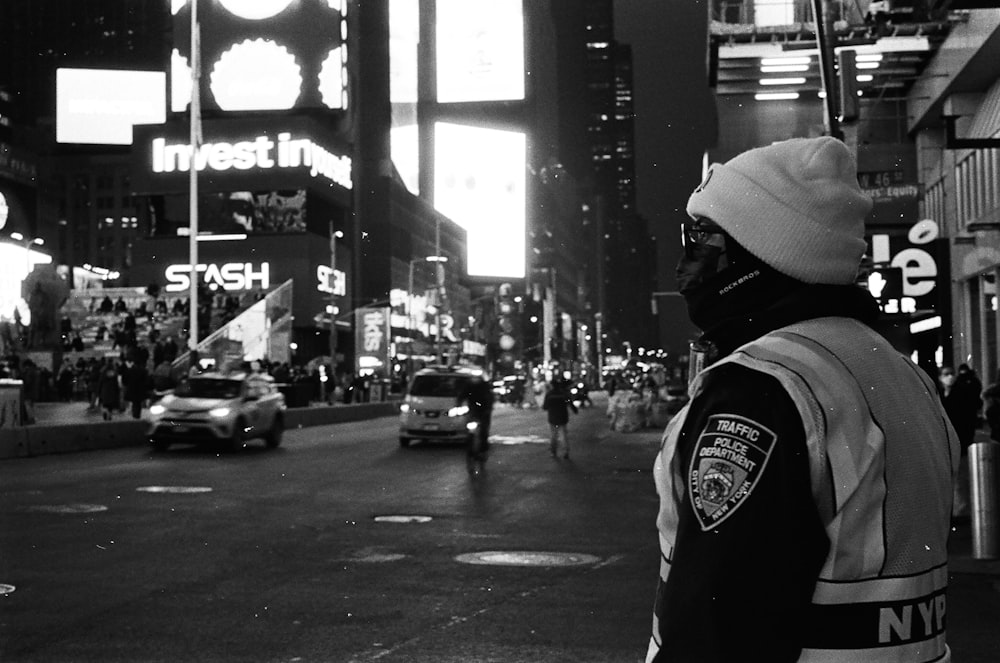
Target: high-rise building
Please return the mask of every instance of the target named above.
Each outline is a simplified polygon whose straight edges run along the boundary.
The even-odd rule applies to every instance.
[[[5,43],[7,54],[0,65],[0,90],[9,97],[11,125],[7,137],[14,151],[23,150],[36,165],[35,192],[37,212],[23,222],[29,232],[44,238],[57,263],[78,266],[87,264],[118,271],[127,267],[130,243],[143,234],[147,225],[145,209],[130,193],[128,147],[95,147],[56,145],[53,140],[56,110],[56,71],[61,68],[91,68],[160,71],[168,58],[170,6],[160,0],[136,0],[125,3],[112,0],[77,2],[70,0],[39,0],[32,2],[0,2],[0,43]]]
[[[586,287],[591,316],[602,323],[601,349],[617,355],[631,347],[654,346],[656,338],[649,302],[656,281],[655,242],[636,206],[632,47],[615,40],[613,0],[557,0],[553,3],[562,37],[559,48],[559,73],[560,99],[565,102],[560,114],[560,142],[564,150],[564,163],[580,183],[581,196],[586,208],[582,223],[587,250],[580,260],[589,267]]]
[[[0,2],[0,41],[5,47],[5,57],[0,60],[0,84],[13,94],[22,115],[29,123],[51,121],[55,107],[55,70],[59,67],[77,67],[123,69],[161,69],[168,56],[170,6],[163,0],[89,0],[85,3],[74,0],[33,0],[29,2]]]

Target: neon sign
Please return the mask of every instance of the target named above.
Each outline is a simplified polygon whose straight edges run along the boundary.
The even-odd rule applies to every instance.
[[[347,189],[352,189],[352,160],[346,155],[336,156],[308,138],[294,138],[290,132],[278,133],[276,142],[267,135],[259,135],[250,140],[206,142],[199,146],[195,158],[195,166],[198,171],[248,170],[252,169],[269,170],[275,168],[284,169],[308,167],[311,177],[322,176]],[[155,173],[187,172],[190,167],[191,145],[186,142],[167,143],[167,138],[157,137],[152,139],[151,169]]]
[[[346,273],[340,270],[334,270],[330,267],[326,265],[318,265],[316,269],[317,287],[318,291],[337,296],[346,296]]]
[[[259,268],[255,270],[252,263],[233,262],[220,265],[212,264],[197,264],[197,272],[204,275],[202,280],[213,290],[222,289],[227,291],[248,290],[253,288],[255,284],[264,289],[270,288],[270,280],[269,276],[270,266],[268,262],[261,262]],[[168,283],[163,289],[167,292],[182,292],[188,290],[191,284],[189,264],[175,264],[167,267],[164,276]]]

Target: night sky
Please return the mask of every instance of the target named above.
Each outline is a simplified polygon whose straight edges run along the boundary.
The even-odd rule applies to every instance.
[[[637,193],[639,213],[649,221],[651,232],[658,238],[659,258],[659,291],[676,291],[674,271],[680,249],[678,224],[690,193],[700,183],[703,153],[715,143],[716,118],[706,74],[708,5],[707,0],[615,0],[615,29],[617,41],[632,45],[635,85]],[[686,350],[686,342],[698,332],[688,321],[682,300],[678,297],[659,297],[658,302],[661,325],[666,321],[667,350]]]

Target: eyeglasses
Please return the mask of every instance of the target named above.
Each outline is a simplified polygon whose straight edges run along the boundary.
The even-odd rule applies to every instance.
[[[726,246],[725,241],[726,231],[708,219],[701,218],[682,224],[681,243],[688,258],[694,257],[693,253],[695,246],[705,246],[717,248],[724,252]]]

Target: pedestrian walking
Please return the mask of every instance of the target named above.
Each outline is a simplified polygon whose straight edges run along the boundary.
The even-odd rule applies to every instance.
[[[547,418],[550,428],[550,454],[557,458],[560,440],[562,442],[563,452],[563,458],[568,459],[570,455],[570,447],[567,428],[570,410],[578,414],[578,410],[573,401],[567,385],[563,380],[556,378],[551,382],[551,387],[544,398],[542,407],[547,413]]]
[[[690,383],[691,402],[667,425],[653,471],[661,505],[658,520],[661,562],[647,662],[690,661],[947,661],[951,656],[945,641],[945,602],[953,468],[958,463],[959,440],[943,409],[932,378],[873,329],[879,309],[868,291],[854,284],[865,248],[865,219],[873,203],[859,188],[853,155],[843,143],[831,137],[787,140],[745,152],[724,164],[713,164],[689,198],[677,276],[692,321],[704,332],[699,341],[710,346],[709,361]]]
[[[476,429],[470,436],[467,448],[467,461],[470,472],[480,472],[489,454],[489,439],[494,398],[491,382],[479,377],[471,379],[463,400],[469,408],[469,418],[477,424]]]
[[[26,358],[21,364],[21,375],[23,394],[23,403],[25,416],[24,421],[27,425],[36,423],[35,404],[39,399],[40,395],[40,375],[36,364],[30,358]]]
[[[943,366],[939,373],[939,390],[945,410],[958,436],[961,449],[961,457],[956,478],[954,483],[952,517],[956,519],[967,519],[970,514],[968,455],[968,448],[974,443],[975,433],[978,426],[980,409],[982,404],[982,386],[975,374],[967,364],[961,364],[957,374],[951,366]]]
[[[114,411],[121,409],[121,377],[113,359],[107,358],[104,363],[98,385],[99,400],[102,410],[102,418],[106,421],[112,420]]]
[[[129,403],[132,419],[140,419],[143,404],[149,394],[150,376],[145,366],[131,357],[127,357],[125,362],[125,366],[122,376],[122,383],[124,400]]]

